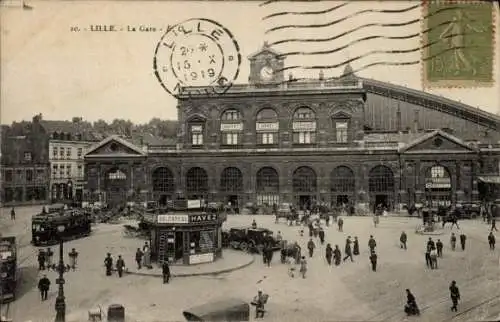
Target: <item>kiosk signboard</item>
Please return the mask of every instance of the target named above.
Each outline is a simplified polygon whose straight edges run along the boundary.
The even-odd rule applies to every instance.
[[[189,264],[198,264],[212,262],[214,261],[214,254],[212,253],[208,253],[204,254],[200,254],[190,255],[189,258]]]

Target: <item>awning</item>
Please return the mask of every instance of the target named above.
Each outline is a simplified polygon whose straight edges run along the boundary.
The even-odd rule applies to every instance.
[[[485,176],[481,177],[478,177],[478,181],[479,180],[485,183],[496,184],[500,184],[500,176]]]

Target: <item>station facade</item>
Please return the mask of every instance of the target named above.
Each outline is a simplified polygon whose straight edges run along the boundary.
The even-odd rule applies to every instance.
[[[177,105],[179,125],[176,145],[137,146],[120,137],[110,137],[91,148],[85,157],[88,200],[114,204],[122,201],[135,202],[156,200],[162,203],[177,199],[198,199],[227,202],[238,208],[249,202],[272,205],[287,202],[304,208],[318,202],[333,205],[343,204],[370,209],[381,203],[390,209],[427,201],[434,205],[473,202],[482,198],[478,184],[498,181],[500,153],[500,117],[464,104],[419,91],[374,80],[356,77],[348,65],[341,77],[325,80],[321,72],[315,80],[287,81],[280,69],[284,63],[280,55],[265,45],[249,58],[251,72],[248,84],[235,84],[222,95],[206,95],[203,87],[184,87]]]

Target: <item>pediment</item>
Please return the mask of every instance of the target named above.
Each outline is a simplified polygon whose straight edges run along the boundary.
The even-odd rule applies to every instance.
[[[87,157],[100,156],[128,156],[132,157],[137,156],[144,156],[145,152],[139,147],[117,136],[111,136],[102,141],[88,151],[85,156]]]
[[[429,133],[425,134],[413,141],[408,143],[400,152],[407,153],[423,153],[427,152],[440,153],[467,153],[476,152],[476,149],[472,146],[468,145],[458,138],[452,135],[442,131],[436,131]]]
[[[352,116],[349,114],[343,111],[338,111],[331,115],[331,117],[334,119],[350,119]]]

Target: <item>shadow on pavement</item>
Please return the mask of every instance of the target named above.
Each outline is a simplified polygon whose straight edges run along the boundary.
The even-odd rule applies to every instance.
[[[39,271],[36,267],[28,266],[23,266],[25,267],[20,267],[19,272],[20,276],[16,291],[16,299],[18,300],[31,290],[37,286],[38,280],[38,275]]]

